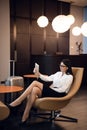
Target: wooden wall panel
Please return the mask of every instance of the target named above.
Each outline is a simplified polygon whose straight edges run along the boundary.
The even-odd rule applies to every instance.
[[[44,45],[43,41],[43,37],[38,35],[32,35],[31,42],[32,40],[31,47],[31,54],[37,54],[35,55],[39,54],[43,54],[43,49]]]
[[[61,13],[61,5],[60,1],[54,0],[37,0],[37,4],[36,5],[36,0],[10,0],[10,17],[11,37],[11,59],[13,59],[15,58],[14,54],[15,50],[17,53],[16,70],[16,74],[20,73],[23,74],[25,73],[27,69],[29,69],[30,64],[30,60],[31,54],[39,55],[43,55],[45,50],[47,54],[53,54],[57,52],[61,52],[68,55],[69,53],[69,31],[66,32],[62,34],[58,34],[58,38],[57,35],[57,34],[52,28],[52,21],[55,16]],[[49,25],[44,29],[45,28],[40,28],[37,24],[37,18],[42,15],[42,13],[46,15],[48,17],[49,21]],[[70,6],[71,5],[67,3],[63,3],[62,12],[62,13],[67,14],[69,14]],[[21,68],[20,69],[20,64],[23,67]],[[16,31],[15,29],[16,26]],[[25,67],[24,65],[25,63]]]
[[[19,34],[17,37],[17,42],[16,49],[18,53],[17,54],[17,61],[20,63],[24,62],[22,63],[28,63],[29,62],[30,50],[29,42],[29,38],[28,34],[24,36],[23,34]],[[27,50],[27,51],[26,52],[26,50]],[[19,52],[20,52],[20,53],[19,54]]]
[[[29,8],[30,4],[29,0],[16,0],[16,16],[22,17],[27,18],[25,17],[30,17]]]
[[[57,50],[57,39],[51,36],[52,37],[48,36],[50,37],[47,37],[46,44],[46,50],[47,54],[55,54]]]
[[[59,40],[58,45],[58,51],[59,49],[61,53],[68,55],[69,53],[69,48],[68,50],[69,46],[69,43],[68,45],[69,41],[67,38],[68,37],[59,37],[59,38],[58,42]]]

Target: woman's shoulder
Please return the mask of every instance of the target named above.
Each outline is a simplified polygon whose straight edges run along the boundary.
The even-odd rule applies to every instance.
[[[66,76],[72,79],[73,79],[73,75],[71,74],[66,74]]]
[[[60,71],[58,71],[54,74],[57,75],[61,75],[63,73]]]

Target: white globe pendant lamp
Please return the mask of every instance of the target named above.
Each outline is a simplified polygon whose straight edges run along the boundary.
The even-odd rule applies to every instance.
[[[87,22],[84,22],[81,27],[81,31],[84,36],[87,37]]]
[[[75,26],[72,30],[72,34],[75,36],[79,36],[81,33],[81,28],[77,26]]]
[[[67,16],[63,15],[59,15],[55,17],[52,22],[52,27],[55,32],[59,33],[63,33],[69,30],[70,26],[70,24],[68,24],[67,20]]]
[[[75,19],[73,15],[69,14],[68,16],[67,14],[67,20],[68,18],[67,22],[71,25],[75,22]]]
[[[38,26],[43,28],[47,26],[49,22],[47,17],[43,15],[41,16],[37,19],[37,22]]]

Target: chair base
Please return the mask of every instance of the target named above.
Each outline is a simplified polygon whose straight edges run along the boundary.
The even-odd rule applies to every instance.
[[[70,122],[77,123],[78,121],[78,119],[66,116],[59,114],[62,112],[60,111],[50,111],[52,112],[40,113],[32,113],[32,116],[45,119],[49,121],[59,121]]]

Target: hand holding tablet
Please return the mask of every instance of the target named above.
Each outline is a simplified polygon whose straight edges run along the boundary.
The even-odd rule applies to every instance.
[[[39,66],[36,62],[35,64],[35,69],[38,74],[39,71]]]
[[[33,72],[34,72],[38,79],[39,75],[39,65],[36,63],[35,62],[35,67]]]

